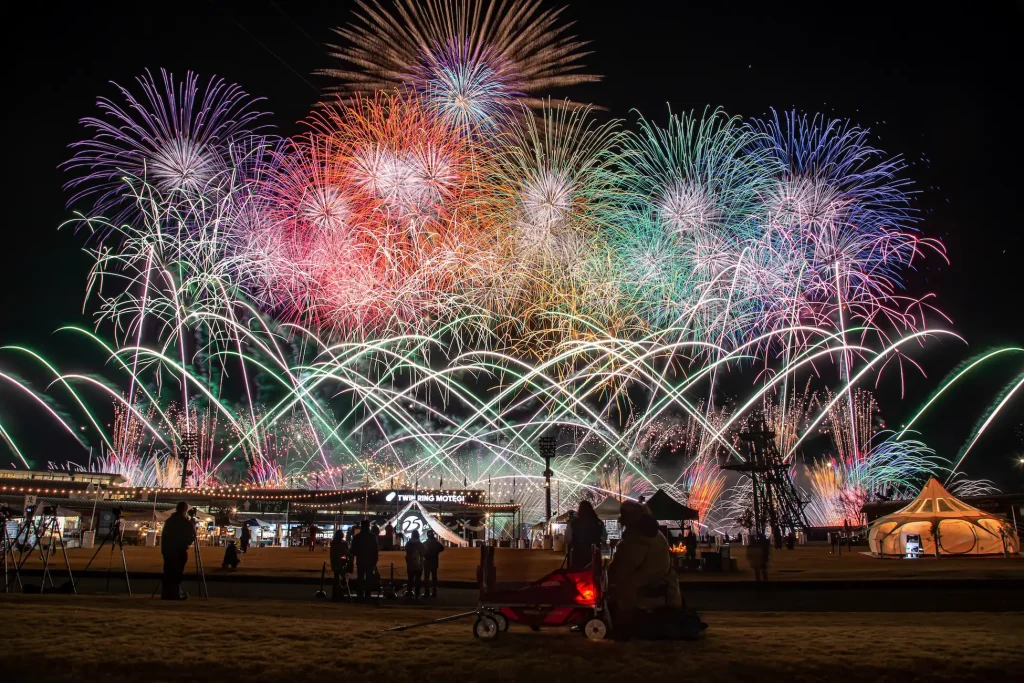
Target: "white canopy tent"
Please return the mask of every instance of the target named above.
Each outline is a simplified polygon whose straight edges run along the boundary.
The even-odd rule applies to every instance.
[[[614,521],[618,520],[621,510],[621,501],[613,496],[609,496],[594,508],[596,515],[603,521]]]
[[[1005,552],[1018,553],[1020,549],[1018,537],[1012,526],[1001,516],[982,511],[959,500],[945,489],[935,478],[931,478],[914,501],[897,512],[879,518],[870,525],[868,536],[870,550],[880,556],[902,556],[907,554],[908,537],[916,536],[920,537],[920,553],[934,555],[938,546],[938,555],[972,555],[1001,554]]]
[[[387,522],[408,539],[408,532],[403,528],[406,518],[418,516],[441,538],[454,545],[467,546],[468,541],[459,536],[442,524],[417,501],[412,501]]]

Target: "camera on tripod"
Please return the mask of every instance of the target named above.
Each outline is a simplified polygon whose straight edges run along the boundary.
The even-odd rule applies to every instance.
[[[194,506],[188,510],[187,514],[189,518],[195,521],[197,517],[197,510]]]
[[[119,520],[122,515],[122,509],[119,507],[115,507],[110,510],[112,515],[115,520]]]
[[[47,505],[49,506],[44,506],[43,511],[43,515],[48,515],[53,516],[57,515],[57,505]]]
[[[0,507],[0,520],[7,521],[15,517],[13,510],[9,506],[5,505]]]
[[[31,519],[34,515],[36,511],[37,505],[26,505],[24,509],[24,517],[26,520]]]

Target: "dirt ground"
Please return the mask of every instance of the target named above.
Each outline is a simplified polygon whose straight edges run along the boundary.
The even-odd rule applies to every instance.
[[[832,555],[825,545],[798,546],[794,551],[773,551],[770,566],[772,580],[839,580],[912,578],[969,579],[996,578],[1024,578],[1024,558],[923,558],[915,560],[877,559],[857,552]],[[242,559],[242,565],[233,573],[256,576],[319,577],[323,562],[328,561],[326,549],[310,552],[305,548],[252,548]],[[499,581],[519,582],[538,578],[562,564],[562,554],[549,551],[498,548],[495,555]],[[479,561],[479,549],[448,548],[440,557],[439,578],[451,581],[475,581],[475,571]],[[753,575],[741,546],[732,546],[737,558],[738,572],[725,573],[685,572],[679,576],[683,581],[714,581],[751,580]],[[161,572],[160,548],[125,547],[125,555],[130,572]],[[386,577],[393,563],[397,574],[404,577],[404,553],[396,551],[380,553],[379,570]],[[201,548],[204,566],[208,573],[220,573],[223,548]],[[95,551],[83,549],[71,549],[68,554],[73,571],[83,569]],[[90,569],[105,570],[111,560],[111,554],[105,546]],[[51,565],[63,570],[63,557],[57,554],[50,559]],[[37,554],[24,566],[38,569],[43,565]],[[120,556],[116,552],[113,556],[114,567],[120,568]]]
[[[168,603],[150,599],[85,596],[0,596],[0,609],[5,627],[5,642],[0,651],[0,670],[8,681],[211,681],[244,680],[253,682],[292,681],[382,680],[391,683],[434,681],[599,681],[706,680],[713,681],[784,680],[793,683],[831,678],[878,681],[954,681],[1009,680],[1024,666],[1024,614],[899,614],[801,613],[709,613],[702,616],[709,625],[705,640],[689,643],[592,642],[563,630],[532,632],[518,625],[492,643],[473,639],[470,619],[403,632],[381,633],[381,629],[449,614],[433,610],[269,601],[217,600]]]

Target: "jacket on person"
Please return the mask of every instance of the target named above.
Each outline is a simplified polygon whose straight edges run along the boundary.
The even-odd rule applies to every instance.
[[[195,542],[195,533],[192,523],[184,513],[174,512],[164,523],[161,538],[161,548],[164,555],[174,554],[186,551]]]
[[[377,540],[367,528],[356,534],[351,545],[351,551],[361,565],[371,565],[375,566],[378,560],[378,549]]]
[[[349,547],[345,539],[344,531],[338,530],[332,539],[330,546],[330,560],[331,568],[334,573],[344,573],[348,571],[347,563],[350,552]]]
[[[625,529],[609,568],[608,576],[612,597],[620,607],[626,609],[638,606],[659,606],[680,607],[682,603],[677,579],[673,570],[668,542],[658,530],[656,521],[648,517],[635,526]]]
[[[697,544],[697,537],[695,533],[691,531],[686,537],[685,542],[685,546],[687,551],[696,550]]]
[[[239,553],[236,545],[232,542],[225,547],[225,551],[222,563],[222,567],[237,567],[240,563]]]
[[[423,545],[424,549],[424,567],[427,569],[437,569],[439,565],[439,554],[443,552],[445,548],[441,542],[435,538],[428,538]]]
[[[767,569],[771,550],[771,542],[766,538],[758,538],[754,537],[750,542],[745,549],[748,561],[752,567]]]
[[[596,516],[592,518],[575,517],[569,524],[566,535],[570,550],[570,567],[574,569],[580,569],[590,564],[592,560],[592,547],[600,548],[603,544],[606,533],[604,524]]]
[[[411,571],[420,570],[423,568],[425,552],[424,544],[418,540],[410,540],[405,547],[406,563],[407,569]]]

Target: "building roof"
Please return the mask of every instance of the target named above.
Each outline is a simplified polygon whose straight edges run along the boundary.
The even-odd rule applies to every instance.
[[[81,482],[107,486],[113,486],[123,484],[126,480],[122,475],[114,473],[90,472],[81,472],[61,470],[34,470],[0,469],[0,480],[11,479],[30,481],[73,482]]]

